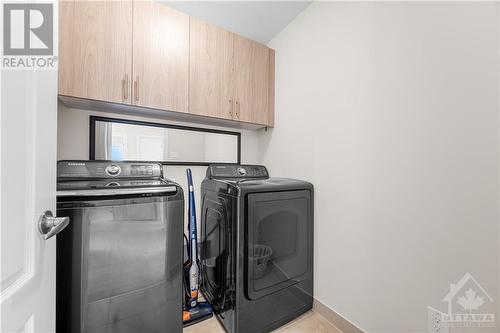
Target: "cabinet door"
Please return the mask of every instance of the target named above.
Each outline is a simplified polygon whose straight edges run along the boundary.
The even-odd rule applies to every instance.
[[[243,37],[234,35],[234,88],[235,108],[236,118],[241,121],[267,125],[268,121],[269,95],[269,48],[261,44],[255,42]]]
[[[190,113],[207,116],[229,119],[233,118],[232,80],[233,60],[233,33],[227,31],[205,22],[191,17],[190,24]]]
[[[188,82],[189,60],[189,17],[162,4],[152,1],[134,1],[133,46],[133,76],[134,81],[133,94],[133,103],[139,106],[182,112],[188,112]]]
[[[60,1],[59,6],[60,11],[59,20],[59,94],[91,99],[122,103],[130,103],[132,56],[132,2],[128,1]]]

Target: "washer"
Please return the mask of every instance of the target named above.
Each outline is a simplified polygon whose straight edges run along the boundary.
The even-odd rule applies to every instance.
[[[162,178],[162,166],[154,163],[98,161],[59,161],[58,165],[57,202],[57,214],[70,217],[70,224],[57,237],[56,329],[57,333],[106,332],[182,332],[182,270],[184,199],[182,188],[177,184]]]
[[[267,332],[279,327],[312,308],[313,298],[313,185],[304,181],[280,178],[270,178],[265,166],[252,165],[216,164],[209,167],[201,188],[201,288],[204,295],[212,304],[219,319],[228,332]]]

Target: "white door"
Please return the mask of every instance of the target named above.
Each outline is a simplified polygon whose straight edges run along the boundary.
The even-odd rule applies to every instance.
[[[24,71],[16,70],[1,70],[1,83],[0,148],[1,155],[0,178],[1,189],[0,200],[0,239],[1,243],[0,296],[1,315],[0,320],[0,332],[55,332],[56,247],[56,237],[45,240],[38,230],[37,224],[40,215],[46,210],[51,210],[55,215],[56,203],[56,177],[57,113],[57,72],[53,70]]]

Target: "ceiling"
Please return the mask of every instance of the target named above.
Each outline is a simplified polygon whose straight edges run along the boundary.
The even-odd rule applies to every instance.
[[[160,1],[173,8],[204,20],[238,34],[260,42],[266,44],[271,40],[302,11],[313,1]]]

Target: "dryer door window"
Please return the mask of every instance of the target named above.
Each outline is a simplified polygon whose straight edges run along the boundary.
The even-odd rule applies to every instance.
[[[302,281],[308,271],[312,268],[310,243],[312,235],[310,196],[310,192],[306,190],[296,191],[257,193],[249,194],[247,200],[248,205],[246,254],[246,289],[248,298],[255,299]]]

